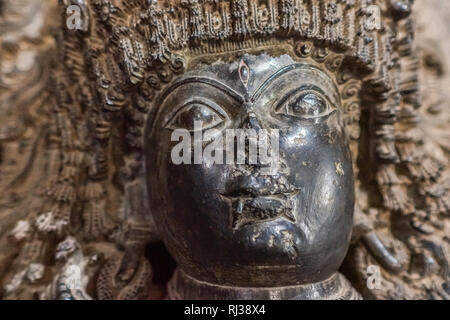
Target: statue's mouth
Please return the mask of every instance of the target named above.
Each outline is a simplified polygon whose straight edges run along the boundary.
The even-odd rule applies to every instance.
[[[240,175],[234,178],[227,186],[226,191],[221,195],[231,198],[238,198],[242,197],[251,198],[270,196],[285,195],[287,196],[300,190],[290,183],[285,176],[280,174],[276,176],[262,175],[258,172],[254,172],[253,174],[247,175]]]
[[[240,188],[228,193],[222,194],[225,196],[231,198],[247,198],[268,197],[274,197],[281,198],[298,192],[298,189],[293,187],[287,188],[288,187],[282,188],[278,186],[273,186],[272,188],[260,189],[249,187]]]
[[[299,189],[289,183],[287,179],[284,175],[272,176],[266,176],[258,174],[252,174],[250,175],[242,175],[238,176],[229,183],[227,190],[222,195],[230,203],[232,214],[232,228],[236,230],[245,225],[279,219],[285,219],[295,224],[294,208],[296,203],[295,199]]]
[[[248,191],[240,190],[240,192],[229,195],[223,195],[223,197],[231,203],[232,219],[232,227],[235,231],[245,225],[264,222],[279,219],[284,219],[290,221],[291,223],[295,223],[295,217],[293,213],[295,206],[295,199],[299,190],[281,193],[269,192],[267,190],[260,192],[253,190]]]

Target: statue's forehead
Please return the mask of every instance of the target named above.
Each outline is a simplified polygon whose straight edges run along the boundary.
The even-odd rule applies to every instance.
[[[292,59],[290,55],[271,56],[267,54],[252,55],[250,54],[245,54],[229,62],[225,62],[220,60],[210,63],[199,63],[194,67],[186,72],[183,76],[175,81],[175,88],[178,83],[184,82],[189,79],[189,83],[196,82],[205,82],[205,79],[222,84],[243,98],[248,97],[255,100],[267,87],[273,81],[287,74],[294,72],[296,73],[294,80],[290,77],[290,81],[286,87],[298,87],[304,85],[311,85],[319,88],[328,95],[334,104],[339,105],[339,95],[338,90],[333,80],[324,72],[318,68],[307,63],[300,63]]]
[[[230,62],[225,62],[221,60],[207,64],[201,63],[191,70],[185,73],[184,78],[195,77],[207,77],[211,79],[216,80],[225,84],[244,96],[247,94],[252,95],[264,82],[283,68],[296,63],[289,55],[274,57],[267,54],[254,55],[246,54],[239,57]]]

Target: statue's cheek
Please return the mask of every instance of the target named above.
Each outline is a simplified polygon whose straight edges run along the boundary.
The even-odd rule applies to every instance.
[[[292,135],[283,138],[285,142],[280,148],[282,158],[289,172],[290,182],[297,186],[300,190],[297,201],[297,212],[299,220],[306,224],[312,233],[318,230],[324,225],[338,224],[342,222],[341,215],[348,216],[352,214],[351,210],[354,200],[354,181],[351,158],[347,141],[340,126],[335,123],[325,124],[310,127],[306,129],[300,127],[292,131]],[[297,139],[297,143],[291,142]]]

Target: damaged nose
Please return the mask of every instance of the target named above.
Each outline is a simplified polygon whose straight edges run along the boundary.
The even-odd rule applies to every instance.
[[[257,132],[262,129],[262,126],[255,113],[253,112],[249,112],[247,117],[244,121],[242,127],[244,129],[252,129],[256,131]]]

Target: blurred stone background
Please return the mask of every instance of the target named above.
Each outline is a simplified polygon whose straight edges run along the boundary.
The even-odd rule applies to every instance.
[[[445,82],[448,89],[450,86],[450,74],[448,70],[450,63],[450,1],[446,0],[416,0],[414,6],[415,18],[418,24],[417,33],[418,43],[426,44],[425,43],[432,45],[439,51],[441,51],[443,64],[445,68],[444,73]]]

